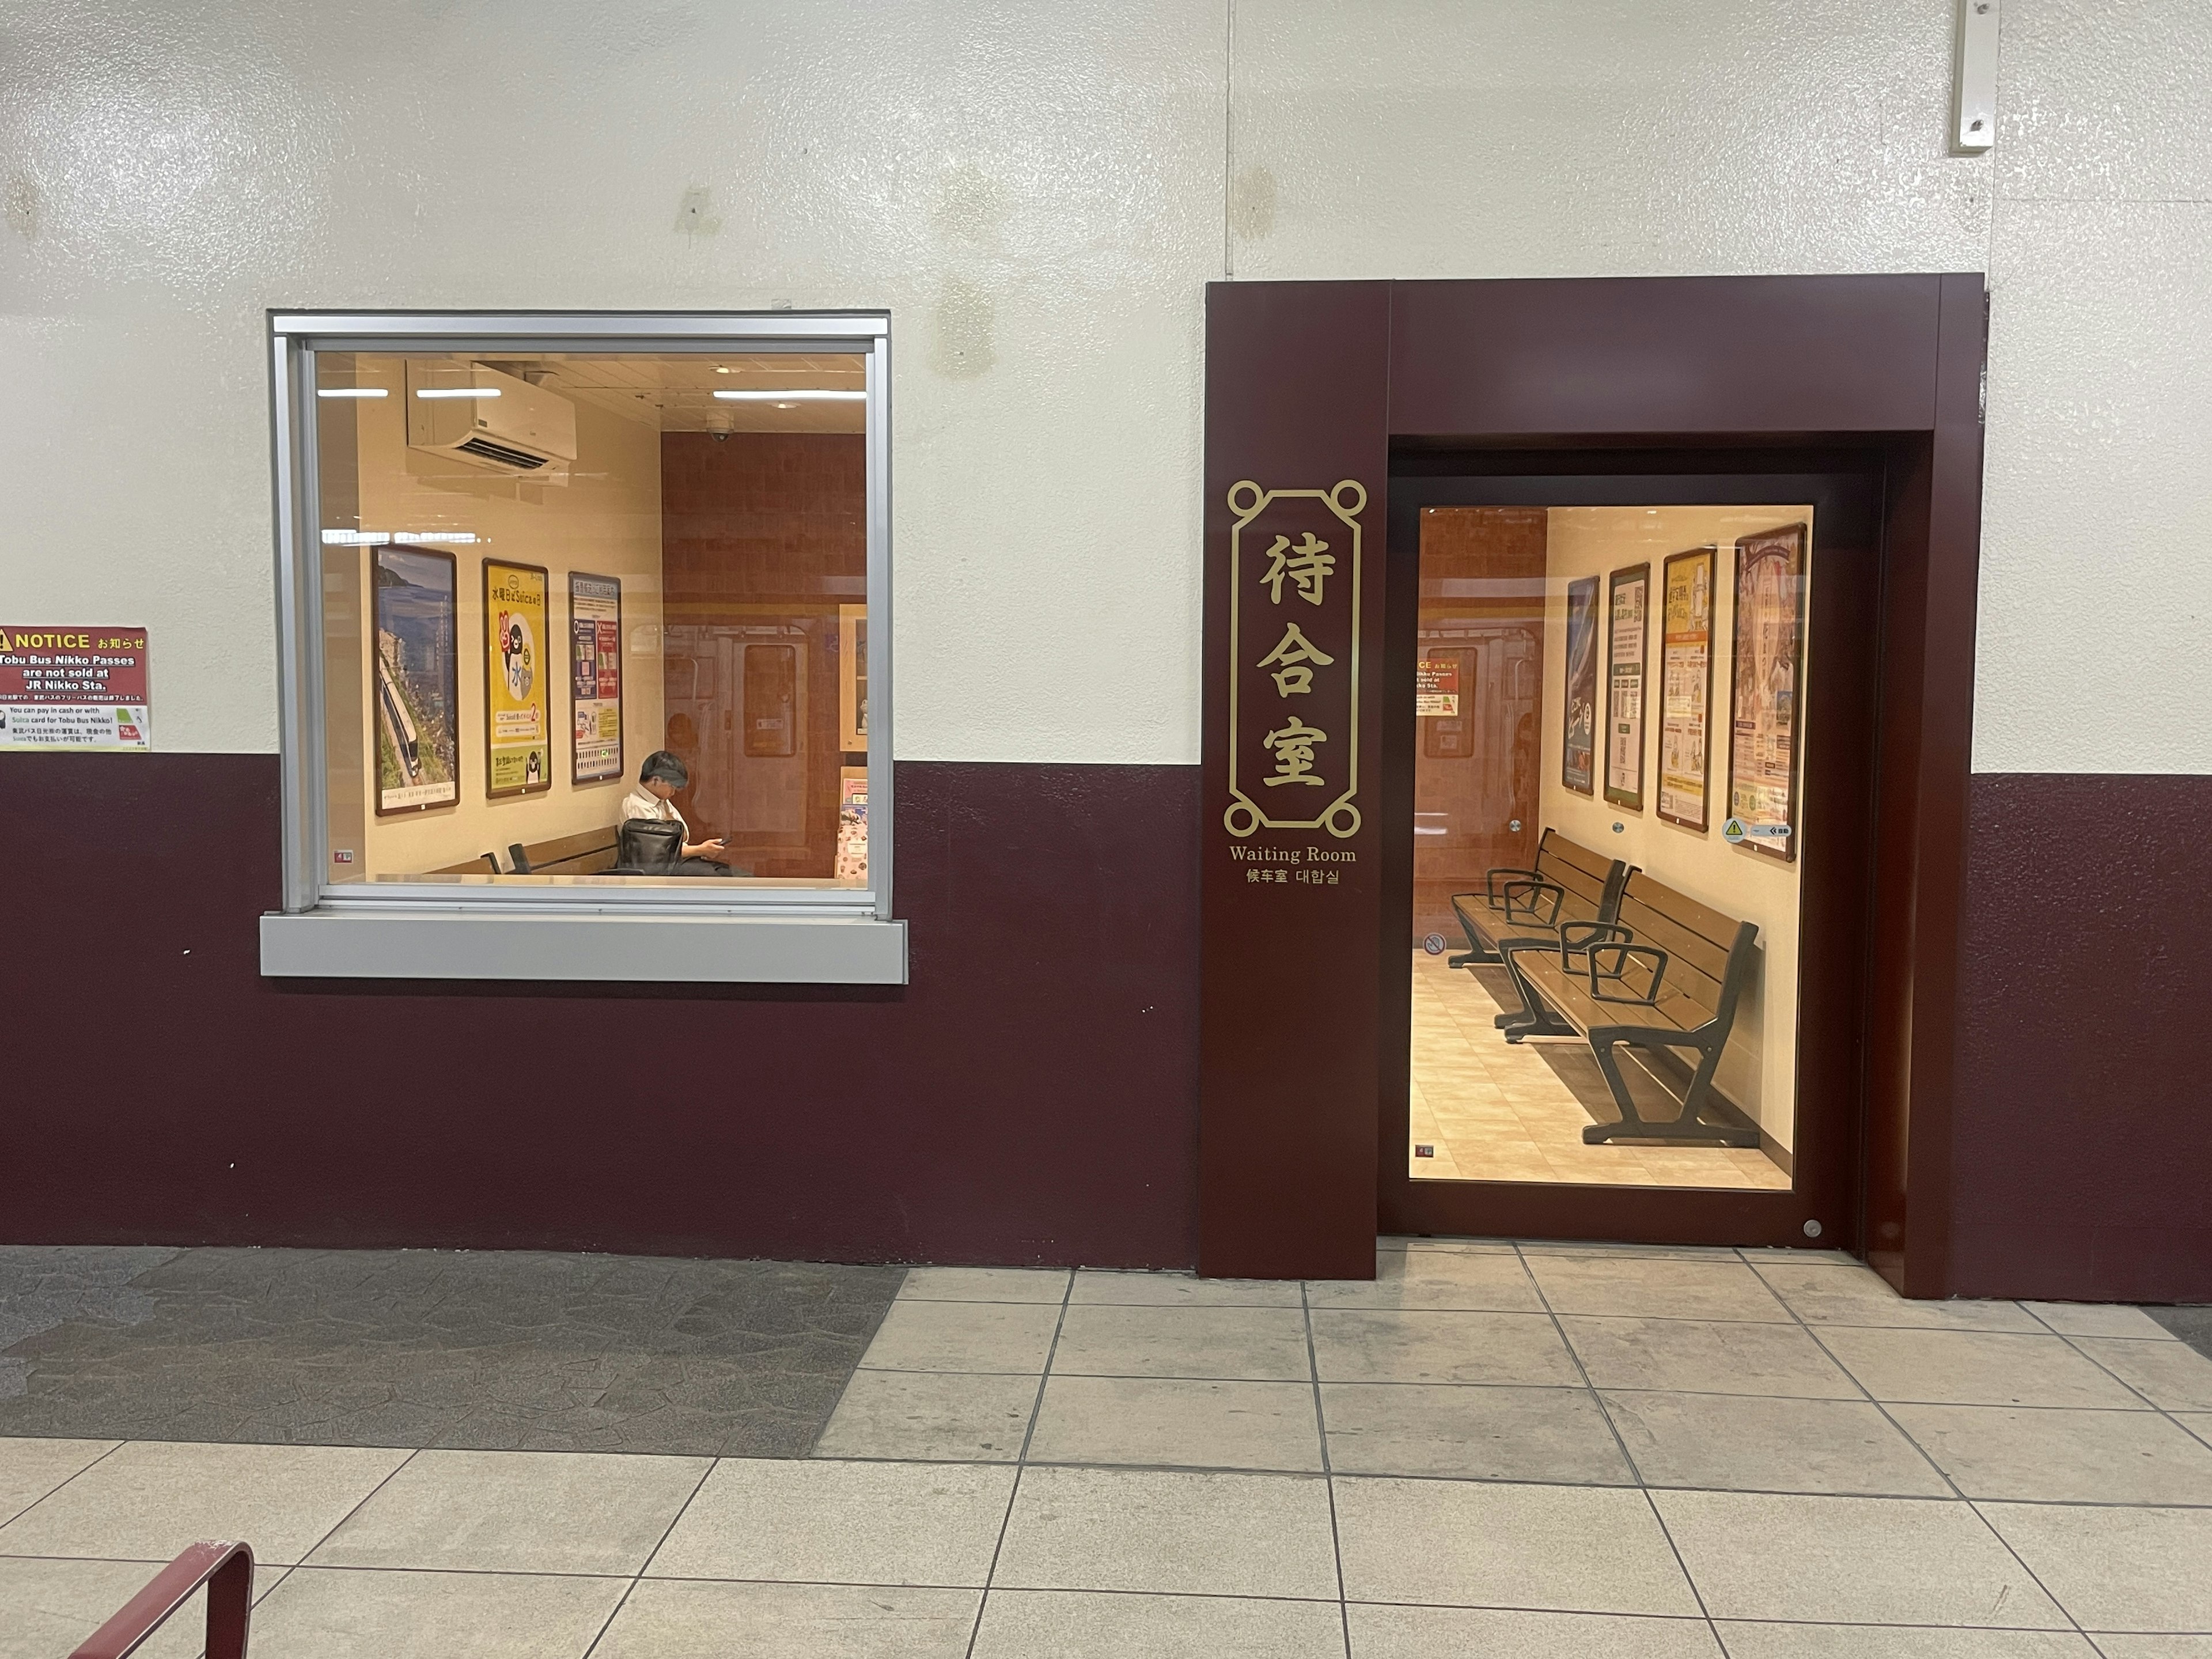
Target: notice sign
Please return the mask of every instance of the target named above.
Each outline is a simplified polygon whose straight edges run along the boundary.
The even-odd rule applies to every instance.
[[[1416,713],[1418,718],[1457,718],[1459,714],[1459,662],[1455,659],[1421,659],[1417,665]]]
[[[124,627],[0,627],[0,750],[150,750],[147,630]]]

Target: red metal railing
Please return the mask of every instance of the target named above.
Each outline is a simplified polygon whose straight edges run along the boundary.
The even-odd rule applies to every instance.
[[[70,1659],[123,1659],[137,1650],[204,1584],[208,1589],[205,1659],[246,1659],[254,1560],[250,1547],[242,1541],[204,1541],[192,1545],[161,1571],[120,1610],[76,1650]]]

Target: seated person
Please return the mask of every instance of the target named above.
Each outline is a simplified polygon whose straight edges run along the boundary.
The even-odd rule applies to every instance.
[[[640,769],[639,787],[623,799],[621,819],[645,818],[684,825],[680,861],[672,867],[672,873],[725,876],[729,874],[724,841],[718,838],[696,842],[690,841],[688,823],[672,803],[672,795],[689,785],[688,768],[674,753],[663,750],[649,754]]]

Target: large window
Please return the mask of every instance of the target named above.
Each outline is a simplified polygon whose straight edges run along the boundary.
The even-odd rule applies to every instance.
[[[584,978],[610,962],[606,920],[726,921],[732,928],[653,934],[642,948],[753,964],[744,972],[609,972],[608,977],[885,977],[884,972],[776,971],[761,941],[800,938],[880,952],[863,928],[800,935],[791,923],[889,921],[890,868],[884,319],[781,313],[767,316],[280,316],[275,319],[287,689],[288,914],[374,922],[434,915],[449,940],[452,920],[568,919],[599,928],[533,933]],[[332,972],[350,971],[370,928],[283,933],[339,945]]]

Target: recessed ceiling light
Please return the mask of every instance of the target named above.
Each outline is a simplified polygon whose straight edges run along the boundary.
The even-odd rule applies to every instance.
[[[388,395],[388,389],[379,387],[335,387],[331,388],[319,388],[317,394],[319,398],[382,398]]]
[[[781,401],[776,403],[774,406],[780,410],[792,410],[799,407],[795,402]]]
[[[452,388],[418,388],[414,395],[422,399],[471,399],[497,398],[502,394],[499,388],[455,387]]]
[[[732,369],[726,366],[716,366],[715,372],[721,374],[727,374],[732,373]]]
[[[784,400],[820,400],[857,401],[865,399],[867,392],[858,390],[796,389],[793,390],[715,390],[712,395],[718,400],[781,402]]]

